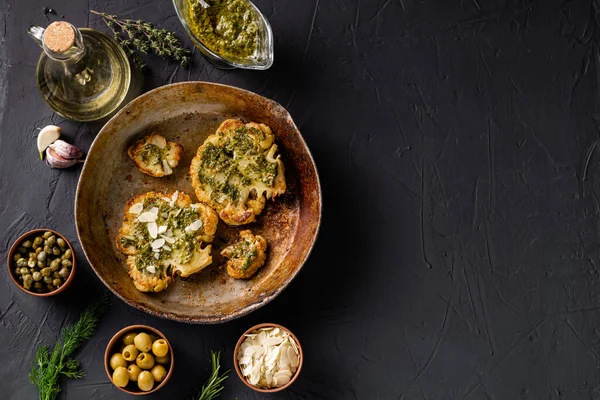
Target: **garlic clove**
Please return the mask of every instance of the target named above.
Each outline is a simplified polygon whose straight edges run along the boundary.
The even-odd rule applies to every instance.
[[[60,127],[53,125],[49,125],[40,130],[37,139],[37,147],[40,155],[40,159],[43,159],[43,154],[46,149],[60,137],[61,129]]]
[[[46,164],[52,168],[56,168],[61,169],[70,167],[82,161],[75,159],[66,159],[60,156],[49,146],[46,150]]]
[[[66,142],[62,140],[57,140],[48,146],[54,150],[59,156],[65,159],[77,159],[82,158],[83,154],[79,148]]]

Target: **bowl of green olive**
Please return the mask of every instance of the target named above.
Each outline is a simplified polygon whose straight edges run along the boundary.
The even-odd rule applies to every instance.
[[[145,325],[132,325],[121,330],[114,335],[107,346],[105,354],[105,368],[110,381],[121,391],[134,395],[143,395],[155,392],[165,385],[172,375],[174,360],[172,348],[164,335],[156,329]]]
[[[27,232],[18,238],[11,247],[8,254],[8,265],[9,273],[13,281],[20,289],[29,294],[42,297],[53,296],[65,290],[71,283],[75,274],[76,260],[72,245],[62,234],[50,229],[36,229]]]

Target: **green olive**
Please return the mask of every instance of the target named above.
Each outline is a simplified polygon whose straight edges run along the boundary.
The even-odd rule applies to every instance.
[[[47,277],[43,277],[43,282],[47,284],[52,284],[53,280],[53,278],[49,276],[45,276]]]
[[[27,240],[22,243],[23,248],[24,247],[27,248],[31,248],[32,246],[32,242],[31,240]]]
[[[71,261],[67,259],[63,259],[61,263],[62,265],[62,266],[66,267],[70,267],[72,266],[72,262]]]
[[[112,380],[114,384],[118,387],[124,387],[128,384],[129,380],[129,375],[128,371],[125,367],[121,366],[118,366],[114,371],[112,376]]]
[[[70,272],[66,267],[63,267],[58,273],[60,276],[61,277],[66,279],[69,276]]]
[[[169,364],[170,360],[170,356],[166,355],[168,356],[159,357],[155,357],[155,362],[158,364],[165,365]]]
[[[152,352],[155,356],[162,357],[166,356],[168,352],[169,348],[168,344],[167,343],[164,339],[159,339],[155,341],[154,342],[152,346]]]
[[[34,281],[36,281],[36,282],[41,280],[42,278],[42,276],[40,272],[39,271],[35,271],[32,275]]]
[[[165,368],[161,365],[155,365],[151,370],[153,377],[156,382],[162,382],[166,376],[167,372]]]
[[[142,391],[149,391],[153,388],[154,384],[154,379],[152,375],[149,371],[142,371],[139,375],[137,380],[138,386]]]
[[[71,249],[67,249],[64,253],[62,258],[66,260],[71,258],[72,256],[72,251]]]
[[[46,268],[41,269],[41,272],[44,277],[48,277],[51,276],[52,272],[51,269],[46,267]]]
[[[20,268],[27,266],[27,260],[25,258],[21,258],[16,262],[16,266]]]
[[[127,367],[127,363],[123,357],[121,353],[116,353],[111,356],[109,364],[114,371],[117,367]]]
[[[54,278],[52,283],[54,286],[59,287],[62,285],[62,280],[58,278]]]
[[[142,352],[149,352],[152,346],[152,342],[150,336],[146,333],[142,332],[135,336],[134,341],[135,346]]]
[[[151,369],[154,365],[154,357],[149,353],[141,352],[143,353],[138,354],[137,358],[136,359],[136,364],[141,368],[146,370]]]
[[[139,353],[139,350],[132,344],[130,344],[125,347],[122,352],[122,355],[125,360],[130,362],[135,361]]]
[[[59,237],[56,241],[59,246],[64,249],[65,245],[66,247],[66,242],[64,241],[65,240]]]
[[[36,247],[34,246],[38,246],[43,243],[43,238],[40,236],[39,236],[35,238],[33,242],[33,246]]]
[[[47,239],[54,234],[50,231],[46,231],[43,235],[43,239]]]
[[[134,339],[137,335],[137,333],[135,332],[130,332],[126,334],[125,334],[122,339],[122,342],[126,345],[134,344]]]
[[[136,382],[138,379],[139,374],[143,371],[135,364],[130,364],[127,369],[129,374],[129,380]]]

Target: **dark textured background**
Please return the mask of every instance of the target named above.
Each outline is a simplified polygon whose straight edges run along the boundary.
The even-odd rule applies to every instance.
[[[267,72],[215,70],[195,51],[193,68],[186,70],[151,56],[143,85],[146,90],[171,82],[202,80],[240,86],[278,101],[289,109],[317,160],[324,192],[324,220],[315,250],[297,279],[275,301],[245,318],[217,326],[190,326],[146,316],[115,299],[95,338],[78,352],[87,378],[65,383],[61,398],[79,399],[127,398],[109,384],[101,363],[105,346],[115,330],[135,322],[159,327],[172,341],[177,358],[174,376],[168,386],[149,399],[186,399],[208,376],[209,349],[222,350],[226,367],[231,367],[232,349],[240,333],[255,323],[271,321],[290,326],[304,345],[305,365],[299,380],[288,390],[271,399],[600,399],[600,250],[598,217],[600,213],[600,154],[593,152],[599,137],[596,123],[600,35],[593,1],[389,0],[366,1],[262,0],[257,2],[272,23],[276,44],[276,64]],[[29,24],[48,24],[41,8],[52,7],[73,24],[107,30],[97,17],[88,15],[89,8],[147,20],[175,31],[188,42],[169,1],[3,0],[0,4],[0,255],[3,259],[12,241],[28,228],[51,227],[73,239],[81,265],[74,287],[56,299],[39,300],[17,290],[2,270],[0,293],[0,383],[2,399],[33,399],[36,395],[26,376],[37,345],[54,341],[62,325],[73,320],[88,301],[104,289],[82,257],[74,228],[73,203],[79,168],[62,171],[49,169],[36,158],[36,127],[59,123],[67,139],[87,150],[102,125],[67,122],[50,112],[37,93],[33,77],[40,50],[24,33]],[[226,383],[223,399],[259,398],[232,375]]]

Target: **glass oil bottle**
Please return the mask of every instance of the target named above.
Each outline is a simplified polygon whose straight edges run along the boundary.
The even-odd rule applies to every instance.
[[[66,118],[77,121],[91,121],[100,119],[112,113],[123,101],[129,89],[131,78],[131,71],[127,56],[115,40],[98,31],[86,28],[78,29],[63,20],[51,23],[46,29],[36,26],[29,27],[28,33],[44,50],[38,62],[36,73],[37,86],[45,102],[58,114]]]

